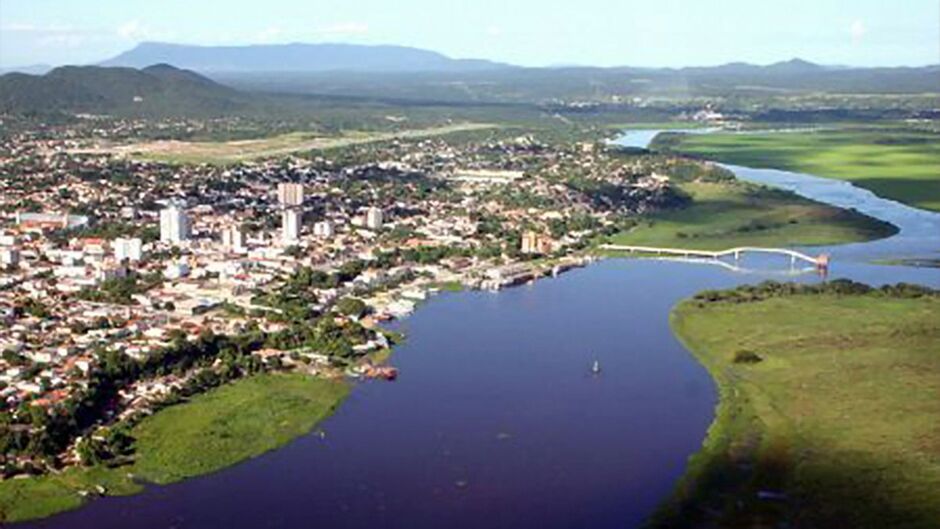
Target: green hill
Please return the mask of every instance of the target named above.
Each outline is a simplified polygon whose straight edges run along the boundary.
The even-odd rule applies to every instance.
[[[147,117],[184,116],[198,117],[231,113],[247,106],[252,101],[251,97],[188,70],[182,70],[166,64],[158,64],[141,69],[86,66],[68,66],[55,69],[42,76],[14,73],[0,76],[0,112],[23,114],[74,113],[109,114],[121,116],[143,116]]]

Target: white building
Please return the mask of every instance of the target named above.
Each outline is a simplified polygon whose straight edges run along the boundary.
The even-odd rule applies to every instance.
[[[278,200],[279,204],[286,206],[301,206],[304,201],[304,188],[303,184],[295,183],[279,183],[277,188]]]
[[[383,224],[383,213],[381,209],[374,207],[368,209],[366,216],[366,225],[369,229],[376,230],[381,228]]]
[[[161,242],[178,243],[190,239],[191,228],[189,219],[185,212],[176,205],[172,205],[160,211],[160,238]]]
[[[332,237],[335,232],[333,224],[329,221],[321,221],[314,224],[313,230],[315,236],[322,237]]]
[[[298,241],[300,238],[302,219],[301,213],[297,210],[291,209],[287,209],[282,212],[282,241],[286,243],[292,243]]]
[[[233,226],[223,230],[222,235],[222,243],[224,247],[234,252],[242,252],[245,248],[245,239],[244,234],[239,226]]]
[[[20,259],[20,251],[16,248],[0,248],[0,267],[17,267]]]
[[[88,224],[89,220],[88,216],[72,215],[67,213],[61,214],[54,213],[50,214],[44,213],[23,212],[17,211],[15,214],[15,220],[16,224],[25,228],[39,228],[44,229],[53,228],[72,229],[84,226]]]
[[[142,260],[142,240],[138,238],[117,238],[112,243],[112,247],[114,254],[116,260],[120,261],[127,260],[133,262]]]
[[[189,264],[184,260],[180,260],[180,261],[168,263],[163,273],[166,278],[170,280],[180,279],[189,275],[191,270]]]

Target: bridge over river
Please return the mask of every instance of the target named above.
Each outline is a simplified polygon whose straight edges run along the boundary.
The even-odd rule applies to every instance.
[[[723,257],[733,256],[735,260],[739,260],[743,254],[751,253],[777,254],[789,257],[792,265],[799,261],[805,261],[823,270],[827,269],[829,265],[829,256],[824,254],[814,257],[801,252],[785,248],[739,247],[718,251],[687,249],[664,247],[605,244],[599,248],[606,251],[622,251],[626,252],[685,257],[707,258],[719,260]]]

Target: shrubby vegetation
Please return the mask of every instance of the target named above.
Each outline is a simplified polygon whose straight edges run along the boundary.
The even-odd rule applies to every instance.
[[[908,299],[924,297],[940,297],[940,291],[916,284],[903,283],[874,287],[847,279],[837,279],[816,284],[784,283],[773,281],[766,281],[756,285],[743,285],[729,290],[707,290],[694,295],[693,300],[700,305],[715,303],[752,303],[776,297],[807,295],[832,295],[875,296]]]
[[[346,297],[338,301],[335,306],[336,309],[339,313],[344,315],[358,318],[366,314],[368,307],[362,300],[350,297]]]
[[[749,350],[740,350],[735,352],[733,362],[737,364],[755,364],[760,362],[764,359],[760,355],[753,351]]]
[[[134,303],[132,296],[143,293],[163,283],[163,275],[159,272],[144,274],[131,271],[124,277],[108,279],[97,286],[85,288],[75,295],[80,299],[93,302],[129,305]]]

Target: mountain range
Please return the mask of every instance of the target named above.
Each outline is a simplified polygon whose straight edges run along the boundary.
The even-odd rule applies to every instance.
[[[65,112],[144,116],[183,116],[198,117],[235,114],[248,109],[262,114],[275,108],[297,108],[294,100],[285,106],[285,94],[380,101],[455,104],[551,103],[569,101],[608,103],[653,97],[685,98],[742,96],[759,98],[820,93],[851,94],[920,94],[937,92],[940,85],[940,67],[856,68],[824,66],[796,58],[764,66],[738,62],[712,67],[662,68],[606,68],[579,66],[544,68],[528,68],[481,60],[453,59],[435,52],[399,46],[366,46],[343,44],[296,44],[249,46],[206,47],[147,42],[95,66],[68,66],[56,68],[42,75],[11,73],[0,75],[0,112],[31,113]]]
[[[159,63],[165,63],[205,73],[224,72],[316,72],[343,71],[376,72],[390,73],[397,72],[473,72],[505,68],[510,66],[490,61],[471,59],[454,59],[436,52],[409,47],[384,45],[374,46],[343,44],[290,44],[227,46],[197,46],[151,42],[145,42],[126,52],[102,62],[99,66],[116,66],[140,68]]]
[[[821,65],[797,58],[768,65],[757,65],[740,62],[708,67],[664,68],[615,67],[607,68],[584,66],[541,68],[523,67],[483,60],[450,58],[437,52],[401,46],[370,46],[347,44],[295,44],[210,47],[150,42],[142,44],[99,65],[142,68],[155,63],[165,63],[199,72],[225,84],[247,91],[257,91],[450,102],[539,102],[555,99],[601,99],[615,97],[640,97],[656,94],[671,96],[719,96],[741,92],[919,93],[936,91],[940,83],[940,70],[936,67],[908,68],[856,68]]]

